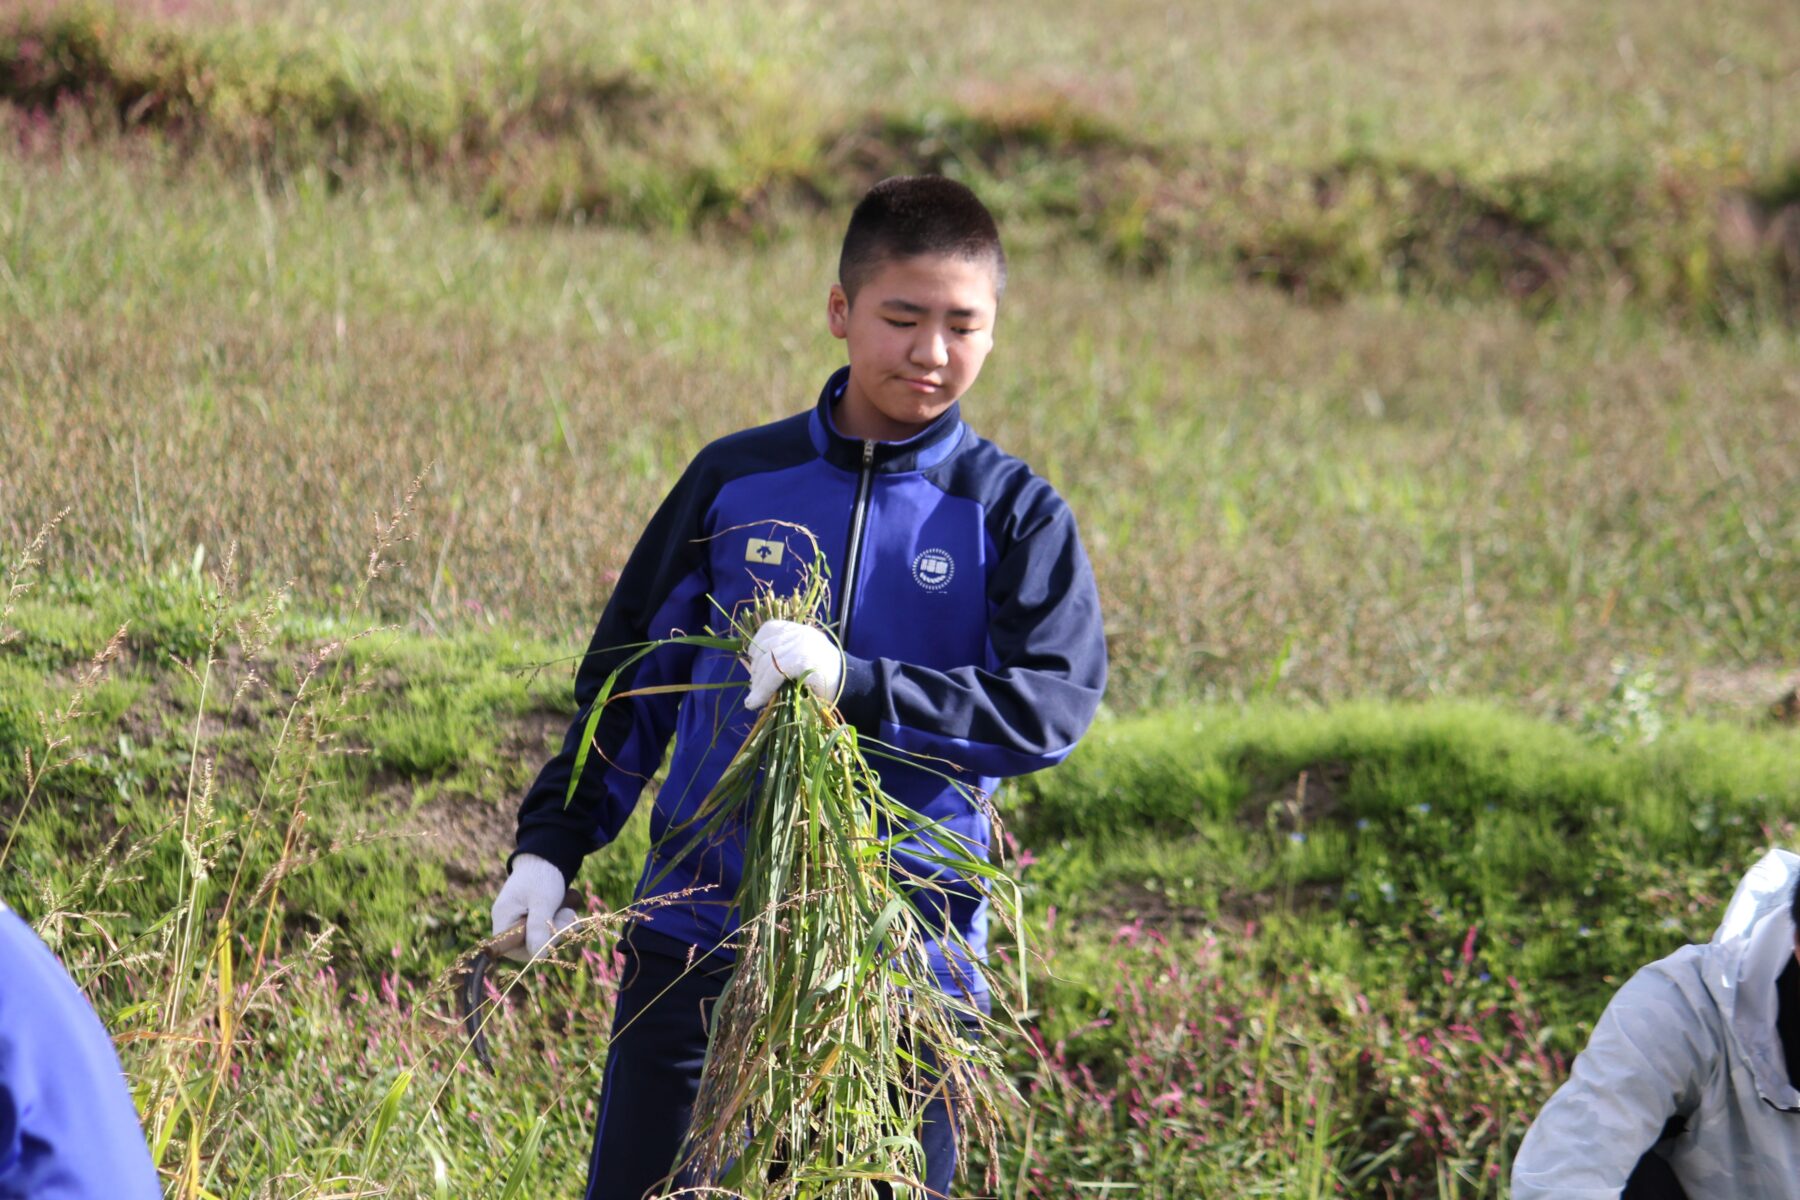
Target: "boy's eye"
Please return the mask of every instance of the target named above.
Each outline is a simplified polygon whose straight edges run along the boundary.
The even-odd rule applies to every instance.
[[[909,328],[914,326],[917,322],[903,321],[891,318],[884,318],[890,326],[898,328]]]

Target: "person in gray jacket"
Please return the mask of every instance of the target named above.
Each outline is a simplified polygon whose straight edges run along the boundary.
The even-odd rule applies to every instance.
[[[1800,1192],[1800,926],[1800,856],[1772,849],[1742,879],[1711,942],[1687,946],[1637,972],[1612,998],[1565,1084],[1551,1097],[1529,1129],[1514,1162],[1511,1193],[1516,1200],[1604,1200],[1674,1197],[1789,1200]]]

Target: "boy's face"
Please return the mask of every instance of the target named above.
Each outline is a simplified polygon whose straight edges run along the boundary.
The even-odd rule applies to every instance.
[[[845,436],[892,441],[912,436],[948,409],[975,381],[992,346],[998,300],[994,264],[946,255],[925,255],[884,261],[864,283],[852,304],[841,285],[832,285],[828,305],[830,332],[847,342],[850,372],[843,399],[833,418]]]

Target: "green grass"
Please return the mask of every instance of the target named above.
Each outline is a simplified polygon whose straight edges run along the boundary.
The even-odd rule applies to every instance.
[[[1792,844],[1800,777],[1794,732],[1688,719],[1623,693],[1565,725],[1477,703],[1212,706],[1105,719],[1067,764],[1002,793],[1027,902],[1035,1020],[1061,1056],[1011,1060],[1032,1105],[1013,1116],[1000,1163],[1006,1180],[1034,1163],[1051,1178],[1133,1181],[1157,1194],[1237,1194],[1254,1185],[1361,1195],[1403,1163],[1386,1195],[1426,1195],[1446,1170],[1472,1195],[1493,1195],[1482,1173],[1505,1158],[1614,986],[1641,963],[1708,934],[1739,871],[1766,844]],[[373,1154],[380,1172],[422,1188],[437,1152],[463,1194],[493,1194],[495,1161],[545,1113],[548,1161],[580,1162],[612,975],[605,955],[532,976],[530,1003],[514,1007],[494,1032],[513,1072],[495,1083],[457,1069],[433,983],[479,935],[510,837],[510,806],[558,730],[567,663],[532,674],[517,669],[554,658],[543,643],[502,626],[438,635],[382,630],[359,638],[345,659],[348,708],[326,723],[282,900],[282,954],[307,967],[241,1018],[258,1039],[237,1052],[249,1079],[213,1142],[226,1195],[273,1171],[328,1172],[402,1069],[417,1071],[400,1116],[430,1135]],[[187,767],[197,685],[168,656],[205,635],[216,600],[197,580],[176,577],[133,588],[33,591],[8,620],[19,632],[0,654],[8,699],[0,756],[43,760],[35,712],[45,710],[68,758],[20,823],[8,900],[48,929],[117,1032],[143,1022],[143,975],[107,966],[106,945],[150,946],[182,895],[181,852],[169,826]],[[246,855],[252,877],[275,860],[255,814],[271,751],[302,662],[358,625],[290,602],[257,653],[219,653],[215,697],[231,694],[254,666],[269,682],[209,707],[198,747],[214,768],[206,843],[219,881]],[[127,610],[147,620],[76,721],[54,721],[74,674]],[[608,908],[626,900],[645,848],[641,822],[590,862],[582,883]],[[1445,1089],[1437,1104],[1501,1106],[1501,1124],[1441,1126],[1413,1109],[1421,1069]],[[1292,1104],[1334,1114],[1316,1141],[1301,1133]],[[1211,1137],[1212,1155],[1175,1154],[1161,1138]],[[127,1068],[146,1067],[155,1044],[126,1041]],[[549,1074],[516,1065],[544,1051],[567,1061]],[[264,606],[248,593],[223,610],[239,622]],[[1267,1092],[1238,1088],[1234,1055]],[[310,1095],[308,1120],[294,1124],[283,1110]],[[330,928],[324,958],[304,946]],[[1162,1115],[1140,1127],[1133,1108]]]
[[[358,962],[384,962],[401,947],[400,966],[419,973],[449,960],[483,927],[478,913],[420,905],[419,896],[484,897],[500,874],[511,842],[513,804],[566,722],[558,715],[567,687],[544,644],[510,632],[469,632],[454,642],[425,643],[388,629],[374,629],[341,648],[337,656],[352,685],[341,733],[325,748],[310,782],[320,793],[304,843],[310,853],[332,852],[333,872],[297,875],[291,897],[307,928],[342,927],[341,952]],[[11,767],[0,782],[0,806],[14,818],[25,787],[23,755],[46,762],[40,712],[56,716],[59,692],[122,623],[128,627],[120,658],[85,700],[86,718],[68,727],[81,736],[51,758],[79,757],[54,773],[22,823],[10,862],[35,882],[25,891],[65,892],[107,843],[153,842],[168,820],[168,798],[183,791],[191,762],[186,749],[198,716],[216,783],[215,806],[236,834],[247,831],[266,781],[282,777],[270,748],[288,710],[278,697],[292,692],[318,648],[339,643],[350,631],[345,620],[323,620],[279,608],[272,643],[257,650],[236,649],[214,671],[220,681],[200,714],[197,688],[181,663],[200,671],[206,657],[208,586],[191,577],[165,577],[137,587],[31,595],[10,617],[21,634],[0,652],[0,760]],[[181,882],[180,848],[164,844],[111,890],[107,903],[134,915],[130,928],[141,933],[173,906]],[[636,866],[610,862],[602,889],[612,905],[627,901]],[[273,865],[280,846],[267,840],[241,852],[253,877]],[[232,620],[249,621],[261,602],[248,596],[232,604]],[[641,848],[644,835],[639,821],[625,840]]]
[[[1042,905],[1090,907],[1096,893],[1119,916],[1199,920],[1234,929],[1251,920],[1277,924],[1287,951],[1366,982],[1404,980],[1408,993],[1423,1000],[1442,991],[1445,960],[1473,927],[1487,974],[1522,980],[1542,1011],[1559,1023],[1589,1018],[1625,973],[1689,940],[1704,940],[1739,872],[1761,846],[1790,839],[1800,782],[1796,735],[1707,722],[1681,722],[1647,740],[1617,740],[1597,710],[1584,728],[1542,723],[1490,705],[1397,706],[1364,702],[1313,712],[1266,706],[1158,714],[1101,725],[1062,769],[1027,780],[1015,793],[1015,835],[1041,859],[1027,874]]]
[[[1516,1141],[1618,980],[1712,926],[1736,877],[1762,846],[1795,842],[1796,735],[1766,718],[1800,646],[1800,363],[1780,231],[1796,200],[1800,28],[1779,0],[1473,8],[1439,1],[922,7],[902,31],[878,8],[441,0],[383,5],[210,0],[144,12],[32,2],[0,23],[0,561],[68,509],[0,621],[0,798],[8,901],[40,924],[114,1028],[166,1166],[233,1198],[283,1175],[297,1195],[354,1194],[359,1173],[405,1197],[565,1191],[585,1157],[616,972],[603,938],[520,982],[495,1030],[500,1079],[461,1066],[436,981],[486,930],[520,792],[562,730],[569,668],[652,506],[706,440],[804,407],[842,354],[819,320],[846,203],[878,173],[929,166],[971,179],[1001,214],[1014,269],[994,355],[966,414],[1070,498],[1100,579],[1115,671],[1106,714],[1072,760],[1003,794],[1030,914],[1032,992],[1046,1052],[1008,1060],[1023,1092],[996,1162],[1007,1196],[1496,1196]],[[607,909],[629,896],[646,848],[642,814],[581,879]],[[257,965],[263,908],[222,899],[235,868],[278,881],[274,956]],[[368,549],[419,474],[423,483],[366,599]],[[209,1111],[203,1088],[244,1071]],[[220,987],[228,946],[242,998]]]

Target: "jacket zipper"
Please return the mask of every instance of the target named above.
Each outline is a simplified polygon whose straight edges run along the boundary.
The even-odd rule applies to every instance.
[[[840,647],[847,652],[849,640],[851,609],[873,475],[873,464],[876,442],[866,438],[863,442],[862,470],[852,514],[838,625]]]

